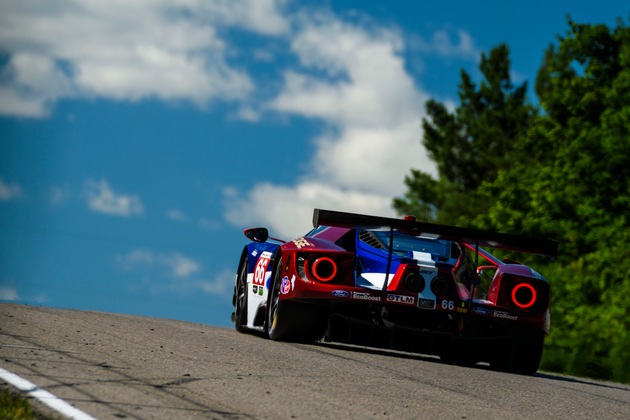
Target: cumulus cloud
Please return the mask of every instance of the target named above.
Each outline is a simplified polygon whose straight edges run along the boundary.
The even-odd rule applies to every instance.
[[[224,296],[231,296],[235,278],[235,272],[229,269],[225,269],[220,272],[212,279],[200,280],[195,282],[194,286],[206,293]]]
[[[187,221],[187,217],[181,210],[174,208],[176,209],[172,209],[167,212],[167,217],[172,220],[176,221],[183,222]]]
[[[150,98],[191,101],[203,106],[214,99],[229,100],[244,99],[253,90],[253,83],[247,73],[229,62],[229,50],[218,32],[225,27],[237,27],[263,35],[277,35],[288,31],[289,24],[280,12],[284,4],[283,0],[189,0],[185,1],[155,0],[124,1],[118,0],[66,0],[42,3],[36,0],[24,0],[19,2],[4,2],[0,8],[0,51],[8,55],[8,60],[0,70],[0,114],[19,116],[40,117],[46,115],[57,100],[69,97],[101,97],[109,99],[135,101]]]
[[[215,275],[210,279],[202,275],[202,265],[197,261],[176,251],[165,253],[157,253],[147,249],[139,248],[133,250],[128,253],[117,256],[117,264],[121,269],[138,273],[142,273],[145,279],[151,279],[145,285],[153,293],[169,293],[190,294],[199,292],[227,297],[232,291],[235,273],[230,269],[225,269]]]
[[[466,31],[461,29],[455,31],[454,37],[451,30],[442,29],[433,33],[429,39],[418,36],[414,36],[410,37],[413,49],[424,53],[435,54],[444,58],[456,58],[478,62],[481,53],[470,34]]]
[[[21,298],[20,297],[16,289],[12,287],[4,286],[0,286],[0,300],[3,301],[17,301]]]
[[[468,60],[479,55],[472,37],[465,31],[440,30],[427,37],[404,36],[392,27],[379,27],[369,20],[346,21],[333,13],[313,7],[306,12],[289,13],[286,0],[64,0],[44,3],[34,0],[6,2],[0,6],[0,51],[8,57],[0,66],[0,114],[42,116],[61,98],[104,98],[113,100],[138,101],[153,98],[165,101],[189,101],[204,107],[213,101],[230,101],[236,104],[231,116],[255,124],[269,115],[304,118],[320,122],[321,132],[312,140],[315,151],[305,170],[285,185],[274,185],[264,181],[247,191],[224,190],[225,218],[235,224],[262,223],[290,235],[300,234],[314,207],[392,215],[391,198],[404,192],[404,178],[413,166],[434,175],[436,169],[421,146],[421,120],[428,95],[414,82],[403,59],[410,40],[414,52]],[[106,181],[91,181],[86,188],[92,210],[123,217],[142,213],[142,203],[137,196],[116,194]],[[257,72],[248,71],[247,65],[273,62],[281,53],[289,67],[281,71],[281,80],[267,79],[254,97]],[[229,37],[232,28],[290,45],[289,51],[252,45],[236,44]],[[198,224],[206,229],[216,226],[202,219]],[[181,220],[181,214],[169,213],[172,220]]]
[[[0,177],[0,201],[10,201],[19,197],[22,196],[22,190],[18,183],[7,183]]]
[[[98,181],[89,179],[85,181],[84,186],[86,200],[89,208],[94,212],[117,216],[126,217],[143,214],[143,205],[139,197],[135,195],[128,195],[118,194],[112,189],[107,180],[103,179]]]
[[[52,186],[49,191],[49,204],[55,207],[61,206],[65,204],[70,200],[71,194],[70,189],[66,186]]]
[[[324,123],[325,130],[315,141],[316,151],[305,173],[291,185],[273,185],[264,181],[245,194],[228,187],[224,195],[227,207],[226,218],[238,225],[264,223],[281,234],[298,235],[308,229],[313,208],[317,207],[384,215],[394,215],[390,204],[393,197],[403,192],[403,179],[411,167],[419,167],[430,173],[435,173],[434,165],[429,161],[420,145],[423,105],[428,96],[417,87],[405,68],[402,53],[404,46],[400,33],[382,28],[367,28],[345,23],[329,13],[303,19],[291,43],[292,52],[299,58],[300,66],[285,72],[283,89],[268,105],[268,109],[281,113],[315,119]]]
[[[149,250],[143,249],[136,249],[125,255],[118,255],[117,260],[119,266],[126,270],[151,269],[157,268],[161,270],[161,274],[173,278],[183,278],[188,277],[200,270],[200,264],[192,259],[183,255],[179,252],[165,253],[155,253]]]
[[[328,183],[307,181],[291,186],[283,186],[266,183],[260,184],[244,195],[229,189],[225,190],[226,199],[229,203],[229,209],[226,213],[226,218],[236,226],[252,226],[260,224],[271,228],[275,232],[286,237],[293,237],[305,233],[312,228],[311,223],[314,208],[319,208],[386,215],[391,213],[388,198],[380,194],[340,188]],[[265,209],[258,212],[253,209]]]
[[[203,229],[213,231],[211,230],[216,230],[220,229],[221,225],[222,224],[218,221],[205,218],[201,217],[198,221],[198,226]]]

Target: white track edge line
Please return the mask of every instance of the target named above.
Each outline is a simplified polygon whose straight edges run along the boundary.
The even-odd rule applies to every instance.
[[[76,408],[61,399],[46,391],[41,389],[34,384],[19,376],[0,367],[0,378],[11,384],[27,394],[27,395],[35,398],[67,417],[71,419],[80,420],[96,420],[95,418]]]

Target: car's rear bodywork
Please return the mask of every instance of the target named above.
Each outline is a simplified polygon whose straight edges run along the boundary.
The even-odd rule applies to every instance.
[[[266,229],[260,228],[245,231],[252,241],[243,250],[236,278],[233,302],[235,306],[234,322],[239,331],[260,331],[274,339],[314,341],[322,338],[328,341],[435,355],[452,362],[467,364],[488,362],[495,368],[531,374],[538,369],[544,337],[549,331],[550,286],[542,276],[527,266],[501,261],[480,247],[488,246],[555,257],[557,242],[491,232],[405,220],[315,209],[314,229],[303,237],[282,243],[268,242]]]

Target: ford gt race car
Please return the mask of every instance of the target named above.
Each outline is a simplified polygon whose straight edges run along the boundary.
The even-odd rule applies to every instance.
[[[232,317],[236,330],[243,332],[258,332],[274,340],[313,342],[319,340],[438,356],[449,363],[469,365],[486,361],[494,369],[526,374],[536,373],[542,355],[544,338],[550,327],[550,287],[548,281],[531,268],[512,261],[501,261],[480,247],[491,247],[555,257],[558,242],[493,232],[420,222],[410,217],[400,219],[315,209],[313,220],[314,229],[302,237],[287,241],[269,237],[267,228],[245,229],[245,236],[251,240],[243,249],[235,280]]]

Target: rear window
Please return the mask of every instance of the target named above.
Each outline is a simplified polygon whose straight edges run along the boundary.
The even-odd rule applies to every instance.
[[[451,255],[451,241],[439,239],[426,238],[403,234],[399,232],[394,232],[393,237],[393,252],[399,255],[406,255],[412,252],[421,252],[428,253],[441,259],[448,259]],[[363,231],[369,235],[360,235],[359,238],[369,245],[378,248],[389,249],[390,231]]]

